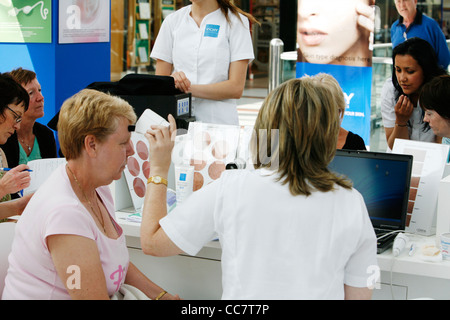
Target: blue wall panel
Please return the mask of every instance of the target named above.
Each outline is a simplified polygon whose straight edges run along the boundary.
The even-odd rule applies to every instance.
[[[35,71],[42,88],[45,101],[45,116],[37,121],[46,125],[59,110],[65,100],[91,83],[98,81],[110,81],[110,43],[58,44],[58,21],[59,1],[55,0],[52,3],[52,43],[0,43],[0,72],[6,72],[18,67],[21,67]]]

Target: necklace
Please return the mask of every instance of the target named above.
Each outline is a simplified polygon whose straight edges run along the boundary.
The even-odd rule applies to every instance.
[[[97,206],[100,212],[101,222],[100,219],[97,215],[90,200],[89,200],[81,187],[81,186],[78,180],[68,165],[66,165],[68,169],[75,181],[81,191],[86,202],[88,202],[89,205],[95,217],[101,225],[105,234],[106,234],[106,231],[102,214],[97,202]]]
[[[19,139],[20,142],[24,145],[25,145],[29,153],[30,152],[31,152],[32,149],[30,145],[25,142],[24,139]]]

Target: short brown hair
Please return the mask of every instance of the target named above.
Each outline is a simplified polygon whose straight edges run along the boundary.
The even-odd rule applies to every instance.
[[[31,82],[32,81],[36,78],[36,73],[33,71],[24,69],[20,67],[18,68],[13,70],[8,73],[20,84],[24,86]]]
[[[136,122],[136,115],[130,104],[121,98],[90,89],[84,89],[65,101],[61,108],[57,128],[61,150],[67,160],[78,158],[81,154],[82,149],[84,144],[84,140],[87,135],[93,135],[102,142],[117,129],[119,117],[124,117],[129,120],[130,125]]]

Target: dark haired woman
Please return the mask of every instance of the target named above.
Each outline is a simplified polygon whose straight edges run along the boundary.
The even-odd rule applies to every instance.
[[[446,73],[439,65],[435,52],[428,42],[419,38],[410,38],[396,47],[393,52],[393,67],[392,84],[389,80],[385,84],[382,91],[382,96],[381,109],[388,147],[392,149],[396,138],[430,142],[440,142],[441,138],[435,136],[427,123],[423,121],[424,114],[418,103],[419,96],[422,86],[438,75],[442,75]]]

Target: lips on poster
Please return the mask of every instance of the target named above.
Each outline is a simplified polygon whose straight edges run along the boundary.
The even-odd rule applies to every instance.
[[[322,72],[331,74],[336,78],[344,92],[347,106],[342,125],[346,129],[360,135],[368,146],[370,137],[370,106],[372,75],[372,50],[374,23],[374,10],[375,0],[298,0],[297,44],[298,42],[297,77],[312,75]]]

